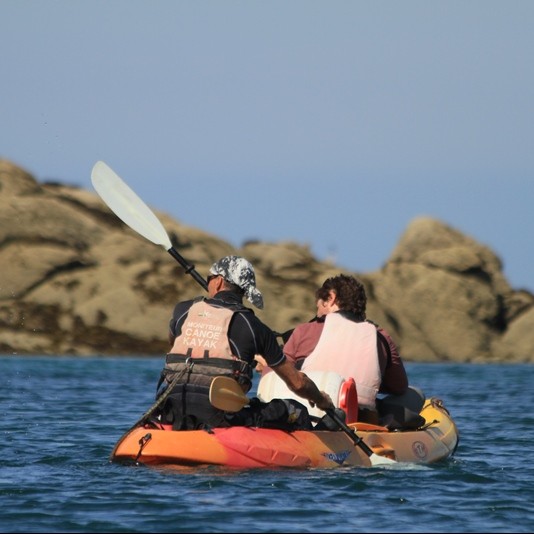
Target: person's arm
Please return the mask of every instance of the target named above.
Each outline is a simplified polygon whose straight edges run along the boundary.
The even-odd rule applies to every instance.
[[[261,355],[257,354],[253,357],[256,362],[255,370],[263,376],[272,370],[267,364],[266,360]]]
[[[267,364],[285,383],[289,389],[297,395],[306,399],[312,404],[317,405],[321,410],[332,409],[336,409],[330,397],[325,393],[320,391],[312,380],[306,375],[295,368],[293,361],[287,358],[278,344],[276,337],[272,331],[260,321],[258,321],[256,332],[261,342],[262,349],[256,353],[264,357]]]
[[[289,389],[297,395],[308,400],[312,405],[315,404],[320,410],[336,409],[329,395],[319,390],[314,382],[306,375],[296,369],[291,361],[287,359],[280,364],[272,368],[277,374],[285,382]]]
[[[379,328],[377,333],[382,335],[387,344],[386,347],[380,339],[378,341],[378,347],[380,362],[380,366],[382,370],[382,380],[379,392],[400,395],[406,392],[409,384],[407,374],[402,360],[399,354],[398,348],[389,335],[384,329]]]

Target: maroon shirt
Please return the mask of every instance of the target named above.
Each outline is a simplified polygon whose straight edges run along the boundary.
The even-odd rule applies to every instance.
[[[387,332],[382,327],[377,327],[377,332],[385,338],[390,350],[391,358],[389,358],[387,350],[379,338],[377,346],[382,379],[379,393],[402,394],[408,389],[408,380],[404,365],[398,351],[397,347]],[[324,319],[301,324],[296,327],[288,340],[283,347],[284,354],[300,368],[304,359],[312,352],[318,342],[324,326]]]

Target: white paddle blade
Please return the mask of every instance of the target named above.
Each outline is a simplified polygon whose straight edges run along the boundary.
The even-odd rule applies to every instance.
[[[164,228],[159,220],[151,210],[121,178],[106,164],[102,161],[98,161],[92,169],[91,178],[93,186],[101,198],[116,215],[128,226],[147,239],[155,244],[163,246],[167,251],[172,248],[172,244]]]

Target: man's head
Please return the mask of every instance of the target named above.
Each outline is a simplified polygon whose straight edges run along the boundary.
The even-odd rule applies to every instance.
[[[316,297],[318,301],[318,309],[320,302],[327,302],[335,303],[338,309],[354,313],[361,320],[366,320],[366,302],[367,300],[364,285],[354,277],[342,274],[326,279],[323,284],[316,292]]]
[[[213,277],[221,276],[231,290],[233,285],[236,289],[242,293],[251,303],[260,309],[263,309],[263,298],[261,293],[256,287],[256,281],[254,269],[250,263],[244,258],[237,256],[226,256],[214,263],[209,270],[208,285]]]

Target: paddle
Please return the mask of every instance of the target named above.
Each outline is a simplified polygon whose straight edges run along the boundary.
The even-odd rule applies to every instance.
[[[213,379],[210,386],[209,397],[210,403],[215,407],[223,411],[234,412],[238,411],[249,404],[250,400],[243,392],[237,382],[233,378],[220,376]],[[353,442],[356,445],[362,449],[365,454],[369,457],[372,466],[389,465],[398,463],[396,461],[376,454],[372,450],[355,431],[345,424],[337,415],[334,410],[326,410],[328,415]]]
[[[245,406],[249,404],[250,400],[245,394],[234,378],[219,376],[213,379],[210,385],[209,396],[210,403],[215,407],[221,410],[229,412],[236,412],[240,410]]]
[[[151,210],[123,180],[106,164],[102,161],[98,161],[92,169],[91,178],[93,186],[101,198],[116,215],[128,226],[147,239],[155,244],[160,245],[179,262],[187,274],[191,275],[203,288],[207,290],[207,282],[195,269],[194,265],[188,263],[174,248],[167,233],[159,220]]]

